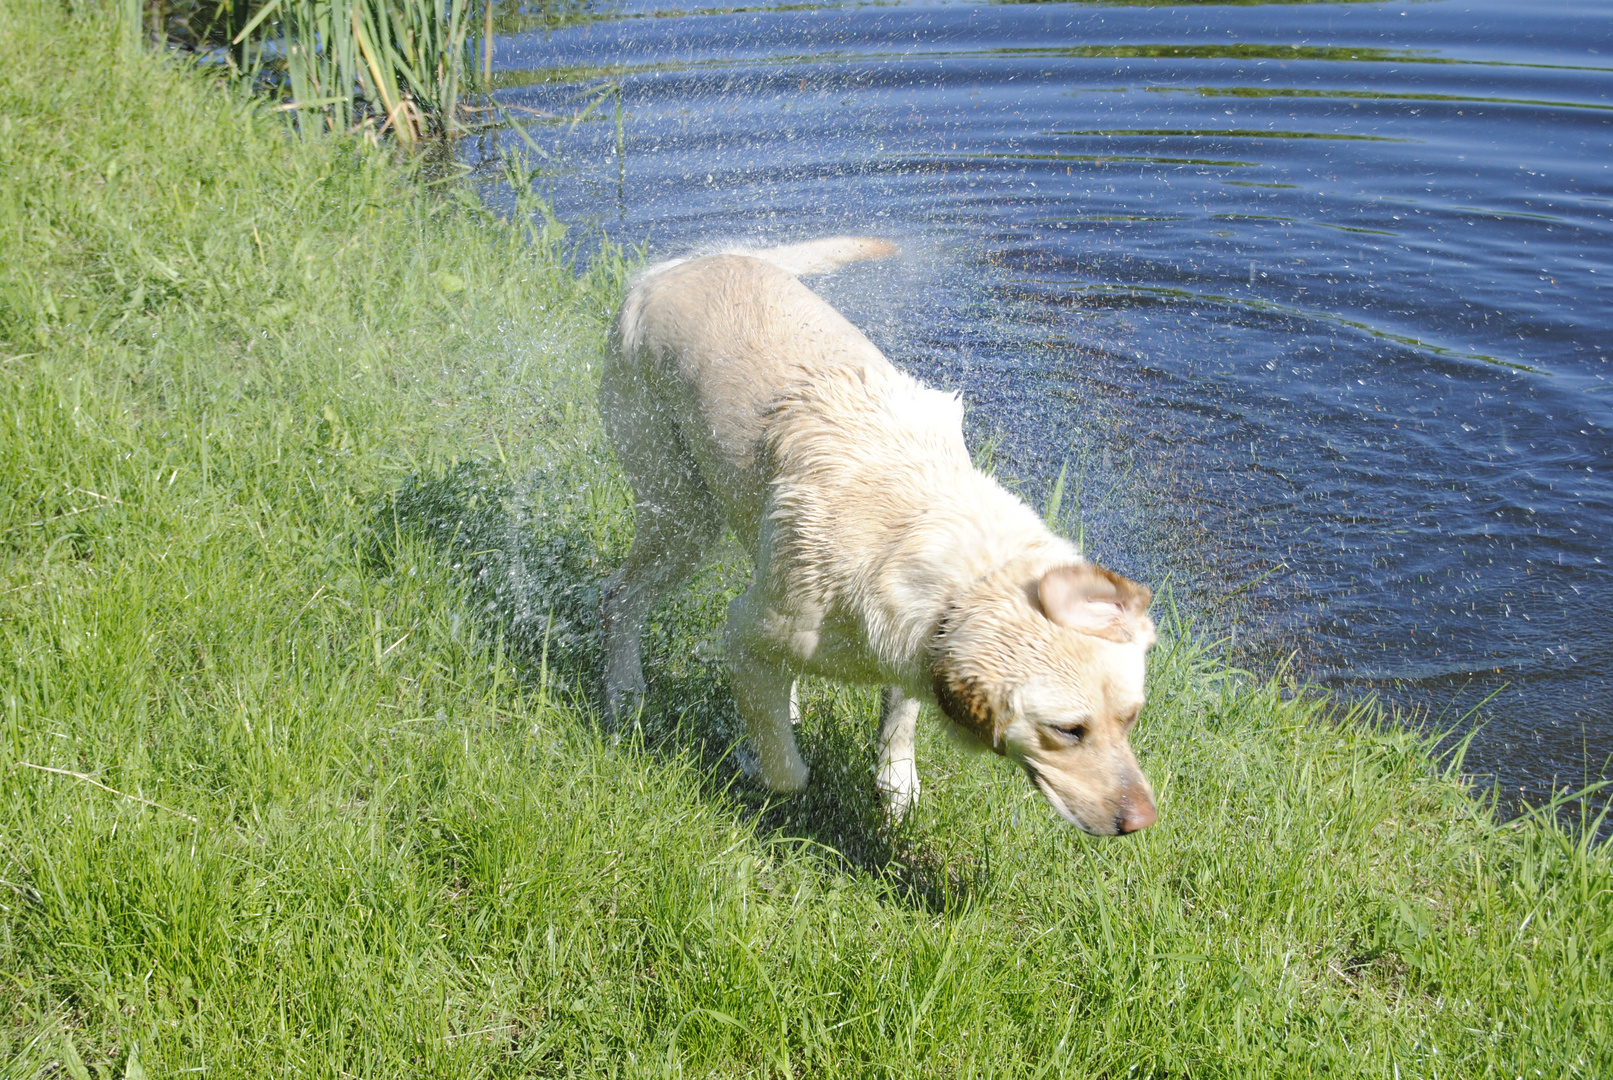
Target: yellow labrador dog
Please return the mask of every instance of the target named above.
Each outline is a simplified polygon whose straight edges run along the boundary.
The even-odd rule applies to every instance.
[[[1018,763],[1061,815],[1090,834],[1122,834],[1145,828],[1157,819],[1153,796],[1127,740],[1144,700],[1145,653],[1155,639],[1149,589],[1088,562],[1022,501],[974,468],[962,435],[961,401],[898,372],[864,335],[796,278],[895,251],[880,239],[842,237],[762,251],[739,251],[661,263],[636,279],[615,322],[601,386],[602,417],[636,495],[637,531],[626,566],[605,585],[602,601],[607,706],[618,719],[642,706],[640,631],[648,611],[695,570],[726,524],[755,561],[749,590],[730,605],[724,640],[733,693],[750,735],[746,769],[773,791],[790,794],[805,787],[809,774],[795,744],[796,678],[804,673],[885,687],[877,782],[892,816],[901,817],[919,793],[913,734],[920,703],[930,702],[968,736]]]

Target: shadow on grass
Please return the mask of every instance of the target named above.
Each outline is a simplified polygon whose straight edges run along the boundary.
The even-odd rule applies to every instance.
[[[654,755],[694,757],[712,797],[724,800],[778,840],[798,839],[832,851],[847,869],[875,876],[902,902],[940,913],[963,909],[990,889],[987,851],[941,852],[911,822],[893,826],[886,820],[873,782],[878,691],[814,681],[803,683],[803,722],[797,736],[813,777],[805,793],[782,800],[740,774],[732,754],[744,733],[722,668],[721,629],[728,600],[744,588],[750,572],[743,552],[729,542],[688,586],[653,612],[644,629],[643,654],[649,697],[631,732],[618,733]],[[601,639],[597,614],[601,581],[624,559],[630,538],[621,511],[599,492],[599,480],[552,473],[512,477],[490,464],[468,461],[439,476],[413,475],[386,499],[373,520],[369,556],[373,569],[386,574],[404,544],[423,544],[440,552],[466,590],[469,609],[483,628],[531,678],[558,685],[595,718],[601,716]]]

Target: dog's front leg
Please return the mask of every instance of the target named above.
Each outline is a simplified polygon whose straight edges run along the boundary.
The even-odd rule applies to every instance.
[[[753,762],[746,763],[746,772],[775,792],[796,793],[806,787],[809,771],[798,751],[793,729],[798,713],[794,675],[759,633],[767,619],[757,617],[748,594],[735,600],[731,606],[727,632],[727,656],[732,688],[738,709],[746,723]]]
[[[794,677],[784,666],[742,652],[729,655],[729,666],[736,704],[747,725],[750,747],[755,756],[757,778],[771,790],[782,793],[797,793],[806,786],[809,772],[797,749],[792,721],[795,704]]]
[[[876,787],[884,797],[887,813],[893,821],[901,820],[918,797],[920,787],[914,746],[920,701],[907,697],[897,686],[887,686],[883,693],[879,742],[879,757]]]

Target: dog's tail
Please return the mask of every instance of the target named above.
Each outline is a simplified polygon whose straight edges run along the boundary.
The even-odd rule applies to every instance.
[[[802,276],[826,273],[848,264],[885,258],[898,253],[897,244],[883,238],[860,236],[839,236],[763,249],[726,243],[704,249],[694,255],[667,260],[653,265],[639,272],[632,281],[635,287],[692,259],[715,255],[741,255],[762,259],[795,276]]]
[[[746,255],[765,260],[796,276],[826,273],[848,264],[885,258],[898,253],[897,245],[883,238],[863,236],[838,236],[765,249],[734,248],[725,253]]]

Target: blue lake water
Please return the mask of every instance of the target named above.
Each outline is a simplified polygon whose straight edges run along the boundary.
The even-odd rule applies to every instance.
[[[1529,800],[1607,773],[1613,722],[1613,2],[1207,5],[889,3],[702,8],[693,3],[628,0],[572,25],[498,40],[499,100],[553,166],[539,181],[561,217],[666,256],[732,238],[784,240],[867,231],[900,239],[902,259],[850,271],[817,285],[903,367],[966,398],[971,440],[1038,505],[1065,470],[1064,524],[1098,560],[1159,586],[1243,659],[1354,692],[1377,692],[1448,724],[1475,707],[1484,723],[1467,763]],[[507,128],[504,149],[531,149]]]

